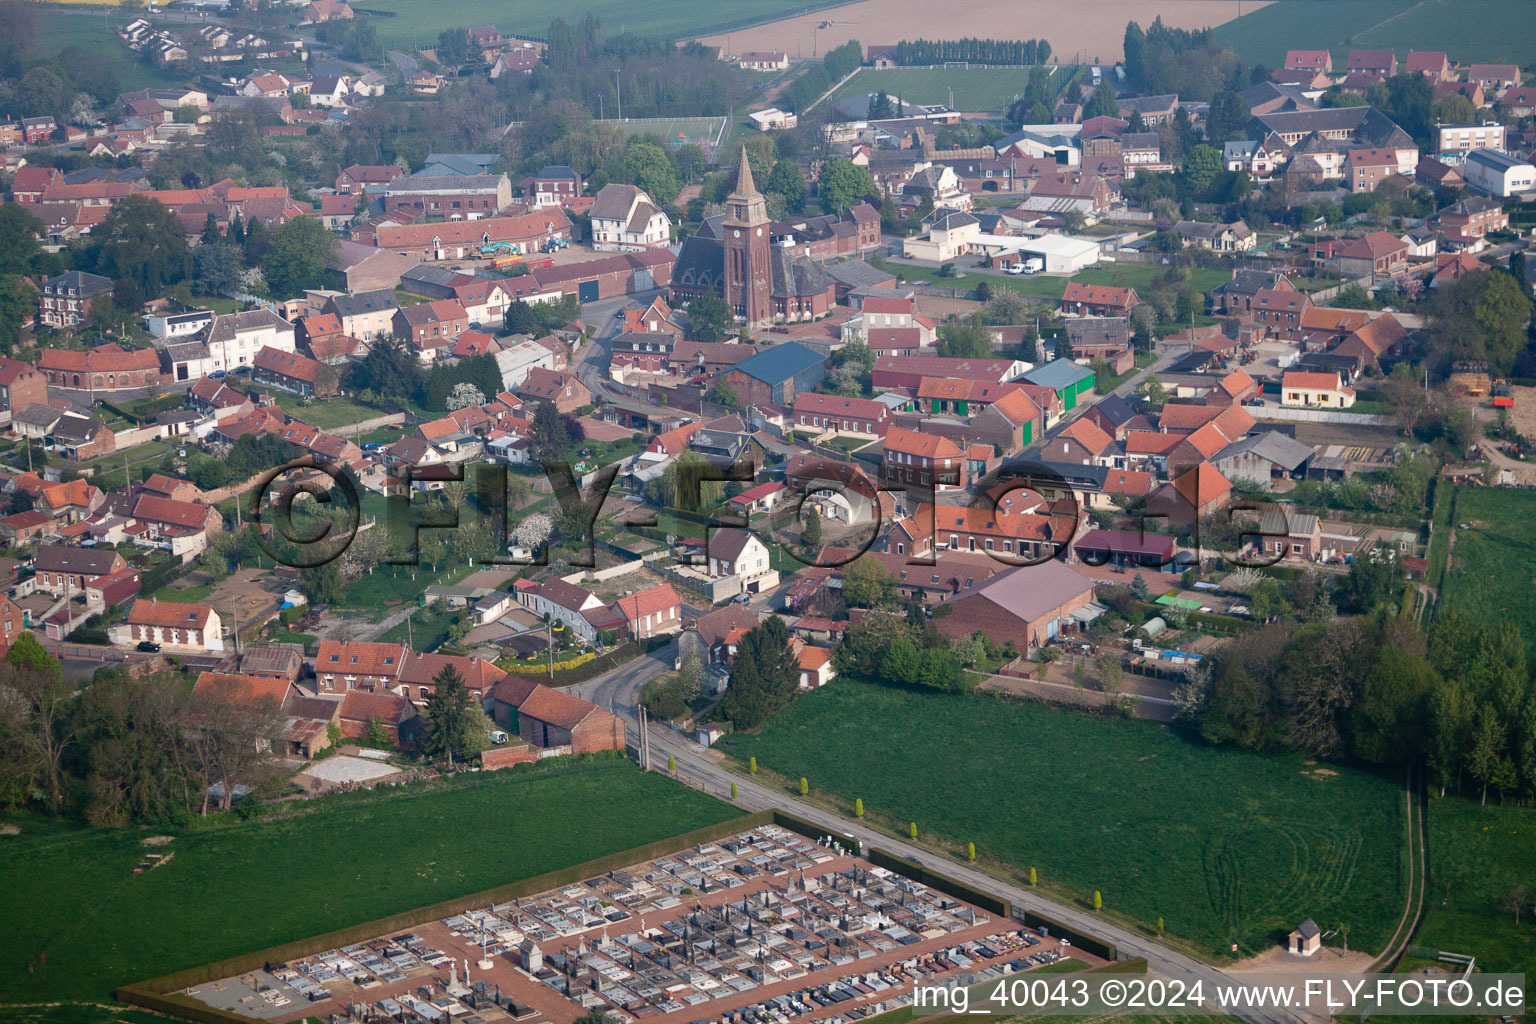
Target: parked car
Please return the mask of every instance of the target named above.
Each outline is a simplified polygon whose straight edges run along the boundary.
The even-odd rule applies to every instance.
[[[160,644],[149,640],[145,640],[139,642],[136,646],[136,651],[147,653],[157,653],[162,649]]]

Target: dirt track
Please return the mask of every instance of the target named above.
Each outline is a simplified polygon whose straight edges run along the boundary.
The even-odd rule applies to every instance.
[[[1010,39],[1044,38],[1050,42],[1054,54],[1063,62],[1074,60],[1113,62],[1121,59],[1125,25],[1133,19],[1144,27],[1159,15],[1169,27],[1192,29],[1218,26],[1237,17],[1238,5],[1232,0],[1094,0],[1091,15],[1075,0],[967,0],[962,18],[953,6],[913,0],[864,0],[853,4],[786,19],[753,28],[701,38],[707,44],[725,46],[729,52],[784,50],[792,56],[823,53],[854,38],[865,44],[893,44],[905,39],[946,39],[976,36]],[[1243,5],[1244,14],[1265,5],[1266,0],[1253,0]],[[832,21],[831,27],[814,31],[823,21]]]

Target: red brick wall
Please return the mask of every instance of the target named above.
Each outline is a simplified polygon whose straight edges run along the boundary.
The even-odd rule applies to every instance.
[[[617,750],[621,751],[625,749],[625,734],[622,720],[610,713],[599,709],[578,725],[571,733],[571,745],[574,752],[584,753],[608,750]]]

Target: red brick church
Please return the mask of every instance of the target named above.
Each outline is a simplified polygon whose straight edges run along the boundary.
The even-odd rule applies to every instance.
[[[738,321],[750,328],[778,322],[808,320],[826,314],[836,302],[836,281],[811,259],[794,254],[792,237],[776,237],[763,195],[756,189],[744,146],[735,188],[726,200],[726,214],[706,219],[698,233],[684,240],[670,283],[672,304],[681,306],[710,290],[722,294]]]

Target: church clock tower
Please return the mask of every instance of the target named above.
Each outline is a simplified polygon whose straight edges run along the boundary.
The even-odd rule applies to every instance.
[[[737,319],[750,326],[772,322],[770,295],[771,259],[768,218],[765,198],[756,190],[744,145],[735,189],[726,199],[726,215],[722,225],[724,252],[724,274],[725,300]]]

